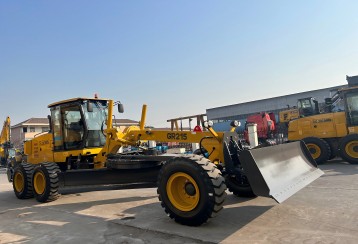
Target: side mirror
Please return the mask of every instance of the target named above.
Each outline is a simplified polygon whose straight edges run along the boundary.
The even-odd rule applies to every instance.
[[[87,104],[87,111],[89,112],[93,112],[93,104],[92,103],[88,101]]]
[[[123,104],[119,103],[118,106],[118,112],[120,113],[124,113],[124,108]]]

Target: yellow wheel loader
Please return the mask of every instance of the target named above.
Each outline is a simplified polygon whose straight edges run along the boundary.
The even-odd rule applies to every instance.
[[[310,116],[297,119],[289,122],[288,133],[288,140],[290,141],[303,140],[306,144],[317,164],[321,164],[337,156],[338,155],[348,162],[354,164],[358,163],[358,86],[340,89],[331,99],[326,99],[326,105],[327,111]],[[317,104],[315,109],[311,108],[312,111],[317,110]]]
[[[48,105],[51,111],[50,122],[51,131],[25,143],[24,152],[28,159],[15,168],[13,178],[13,186],[16,196],[21,199],[35,197],[38,202],[52,201],[59,197],[59,188],[69,186],[111,184],[137,184],[142,183],[148,186],[157,186],[158,197],[166,213],[177,222],[187,225],[198,226],[217,214],[223,207],[227,187],[236,195],[241,196],[254,195],[274,198],[277,202],[281,202],[323,174],[318,168],[303,142],[297,142],[260,149],[244,150],[234,130],[238,123],[232,122],[233,130],[230,132],[215,132],[210,121],[204,123],[206,131],[151,130],[145,127],[146,113],[147,108],[144,104],[139,126],[130,126],[122,131],[112,125],[113,107],[118,104],[118,112],[123,112],[123,105],[112,100],[85,98],[75,98]],[[208,156],[188,154],[174,154],[160,153],[153,148],[143,148],[140,141],[182,142],[191,143],[199,143],[201,149],[207,152]],[[119,153],[124,146],[136,146],[138,150]]]

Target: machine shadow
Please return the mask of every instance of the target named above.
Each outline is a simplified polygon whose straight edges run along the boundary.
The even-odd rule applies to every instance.
[[[120,232],[120,226],[128,226],[143,230],[176,235],[182,237],[192,238],[195,240],[202,240],[204,235],[204,241],[218,243],[244,227],[271,209],[275,205],[263,206],[257,206],[252,198],[239,198],[231,194],[228,194],[224,207],[217,217],[211,219],[206,223],[198,227],[192,227],[181,225],[177,223],[166,215],[158,200],[155,189],[153,189],[144,196],[136,195],[135,191],[127,193],[124,197],[121,191],[126,189],[114,191],[110,199],[90,200],[88,196],[83,196],[78,189],[75,189],[75,196],[70,196],[73,189],[66,189],[69,191],[64,191],[62,198],[53,202],[41,204],[37,202],[34,198],[23,200],[16,199],[16,205],[8,209],[3,209],[2,212],[14,212],[19,215],[30,213],[34,222],[39,221],[53,221],[52,217],[48,211],[62,212],[67,215],[78,216],[87,216],[94,219],[91,222],[98,220],[105,221],[112,224],[118,225],[118,232]],[[17,198],[11,190],[0,193],[0,198]],[[76,225],[76,221],[66,218],[66,228]],[[101,187],[99,191],[108,190],[112,190],[116,187],[124,187],[122,186],[112,186],[108,187]],[[109,209],[111,216],[102,215],[102,209]],[[97,188],[88,188],[84,192],[95,190]],[[27,236],[26,241],[33,240],[31,236]],[[11,229],[6,229],[7,232],[12,233]],[[48,226],[50,229],[56,227]],[[69,198],[72,202],[67,202]]]
[[[208,222],[200,226],[196,227],[187,226],[179,224],[165,215],[164,211],[161,207],[158,211],[160,204],[154,203],[138,206],[125,210],[123,214],[130,216],[135,216],[128,220],[128,218],[119,218],[110,221],[120,224],[130,225],[131,226],[146,229],[157,232],[167,233],[169,232],[178,236],[187,237],[204,241],[209,242],[219,243],[257,219],[271,209],[275,205],[267,206],[249,205],[241,206],[239,204],[249,200],[237,198],[237,200],[234,205],[234,199],[229,199],[225,205],[224,203],[224,209],[215,218],[211,218]],[[137,213],[142,213],[148,210],[148,209],[155,210],[148,219],[149,222],[143,224],[144,218]]]

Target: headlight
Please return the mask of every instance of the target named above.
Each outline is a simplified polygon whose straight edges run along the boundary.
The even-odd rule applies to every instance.
[[[205,128],[209,128],[213,126],[213,121],[209,120],[210,121],[205,121],[203,125]]]
[[[242,124],[238,121],[236,120],[232,121],[231,121],[230,125],[233,127],[238,127]]]

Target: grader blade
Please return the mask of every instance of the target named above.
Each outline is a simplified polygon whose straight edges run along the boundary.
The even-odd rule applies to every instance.
[[[271,197],[279,203],[282,202],[324,174],[321,170],[317,168],[317,165],[303,142],[299,141],[296,142],[288,143],[275,146],[242,151],[239,158],[245,173],[254,193],[259,196]]]

